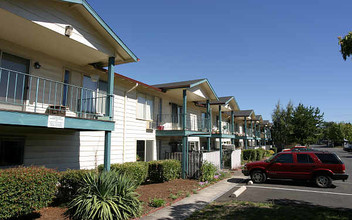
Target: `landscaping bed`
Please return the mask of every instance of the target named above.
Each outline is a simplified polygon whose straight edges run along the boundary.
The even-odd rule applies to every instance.
[[[300,205],[295,203],[289,204],[261,203],[232,201],[233,202],[229,202],[219,203],[215,202],[207,206],[203,209],[199,211],[194,212],[187,220],[205,219],[209,219],[213,220],[218,219],[251,219],[255,220],[260,219],[303,219],[301,220],[310,219],[336,219],[343,220],[352,219],[352,214],[351,210],[343,209],[335,209],[321,206],[317,206],[308,204],[302,204]]]
[[[192,194],[196,191],[200,190],[201,186],[199,185],[199,181],[195,180],[183,179],[176,179],[168,182],[151,184],[142,185],[137,188],[136,192],[140,195],[139,199],[142,203],[143,208],[142,215],[144,215],[152,211],[158,207],[151,207],[150,201],[155,198],[160,199],[165,201],[165,205],[169,204],[185,197]],[[30,216],[30,218],[44,220],[54,219],[61,220],[66,219],[63,215],[67,208],[55,207],[47,207],[49,208],[44,208],[39,211],[39,214],[34,214]]]

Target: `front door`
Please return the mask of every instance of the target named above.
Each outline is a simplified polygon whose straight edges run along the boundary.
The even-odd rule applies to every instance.
[[[284,179],[289,178],[287,179],[294,178],[294,173],[292,170],[292,169],[294,166],[293,155],[290,153],[286,154],[281,154],[276,157],[267,168],[268,176],[268,177],[275,178],[280,178]]]
[[[145,159],[145,141],[143,140],[137,140],[137,144],[136,155],[138,161],[145,161],[146,157]]]
[[[82,97],[83,97],[82,102],[82,112],[89,113],[94,113],[95,111],[95,99],[97,91],[98,85],[98,83],[91,80],[91,78],[87,76],[84,76],[83,80],[83,84]]]

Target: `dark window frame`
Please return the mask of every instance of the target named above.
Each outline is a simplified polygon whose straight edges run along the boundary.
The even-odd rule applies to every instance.
[[[11,167],[16,166],[23,165],[24,161],[25,142],[25,138],[23,137],[4,136],[0,136],[0,167]],[[16,155],[20,157],[16,159],[17,161],[12,163],[7,161],[7,164],[5,163],[4,158],[5,158],[7,154],[3,152],[6,152],[4,151],[9,150],[9,146],[6,146],[5,143],[8,142],[17,142],[19,152],[16,152],[20,155]]]

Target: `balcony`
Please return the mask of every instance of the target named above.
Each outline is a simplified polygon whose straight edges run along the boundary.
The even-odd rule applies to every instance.
[[[28,113],[35,113],[28,117],[34,117],[34,115],[51,115],[71,118],[95,120],[96,121],[109,121],[112,119],[106,116],[106,105],[108,98],[105,92],[98,92],[98,91],[69,84],[45,78],[3,68],[0,68],[0,110],[2,111]],[[1,123],[6,124],[4,119]],[[87,126],[93,125],[88,123],[87,122]],[[69,123],[71,123],[69,118]]]
[[[159,114],[157,117],[157,130],[168,130],[166,131],[174,130],[172,131],[179,130],[184,130],[183,127],[183,114]],[[193,114],[186,114],[186,125],[185,130],[187,131],[204,132],[208,132],[210,131],[209,126],[209,119]]]

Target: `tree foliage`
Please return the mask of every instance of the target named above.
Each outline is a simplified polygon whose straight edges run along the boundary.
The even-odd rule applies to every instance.
[[[282,108],[279,101],[273,112],[272,117],[273,125],[272,132],[272,136],[274,141],[278,148],[283,149],[286,145],[294,143],[307,144],[311,144],[317,142],[319,137],[323,120],[323,114],[321,113],[319,108],[310,107],[312,106],[307,107],[300,103],[298,106],[294,107],[290,101],[286,107],[287,108]]]
[[[349,32],[346,36],[342,37],[338,37],[340,47],[341,47],[340,51],[342,55],[344,60],[348,59],[346,58],[352,55],[352,32]]]
[[[338,145],[342,144],[343,140],[345,139],[351,142],[352,142],[352,127],[351,123],[346,123],[342,122],[338,123],[334,122],[325,122],[324,125],[323,139],[331,141],[333,145],[340,144]]]

